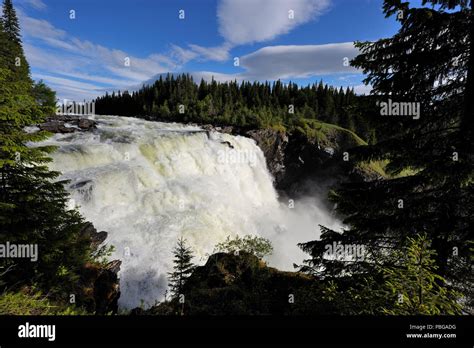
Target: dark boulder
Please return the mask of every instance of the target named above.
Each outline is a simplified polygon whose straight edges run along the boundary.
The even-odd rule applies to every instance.
[[[100,273],[94,283],[94,291],[95,313],[98,314],[117,313],[118,309],[118,301],[120,294],[119,280],[117,274],[120,269],[121,261],[115,260],[106,265]]]
[[[280,315],[303,314],[323,314],[324,310],[322,306],[323,301],[317,301],[322,295],[318,280],[308,275],[297,272],[285,272],[269,267],[261,260],[251,254],[240,251],[239,255],[219,253],[210,256],[205,265],[197,268],[187,280],[183,289],[184,303],[180,303],[178,297],[145,310],[137,308],[131,312],[135,315]]]
[[[108,234],[104,231],[98,232],[95,228],[92,223],[88,222],[87,222],[81,231],[81,235],[85,238],[90,239],[91,243],[91,249],[93,250],[97,250],[98,246],[103,243],[106,239]]]
[[[121,260],[114,260],[105,264],[96,262],[92,263],[87,263],[82,270],[80,279],[77,285],[79,294],[78,299],[78,304],[82,305],[90,312],[100,315],[111,313],[117,313],[118,307],[118,300],[120,296],[120,288],[118,274],[121,264]],[[107,232],[104,231],[98,232],[90,222],[87,222],[81,230],[81,237],[90,242],[92,253],[98,252],[101,244],[107,239]]]
[[[77,124],[80,129],[85,130],[90,130],[96,127],[96,123],[94,120],[82,118],[80,119],[79,119]]]
[[[39,125],[40,130],[47,131],[53,133],[71,133],[75,131],[75,128],[71,127],[66,127],[64,122],[57,120],[51,120]]]

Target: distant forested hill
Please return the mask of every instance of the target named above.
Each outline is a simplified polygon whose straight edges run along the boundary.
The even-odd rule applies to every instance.
[[[143,86],[140,90],[130,93],[126,91],[104,95],[96,99],[96,110],[98,114],[104,114],[141,117],[152,120],[158,120],[184,122],[211,123],[215,125],[230,125],[254,128],[262,128],[278,125],[291,128],[301,119],[317,119],[324,122],[338,125],[356,132],[366,139],[370,136],[369,128],[356,111],[359,97],[355,95],[353,89],[334,88],[321,82],[301,87],[294,83],[271,82],[231,82],[219,83],[214,80],[207,82],[202,79],[198,85],[189,74],[177,75],[168,74],[159,78],[154,84]]]

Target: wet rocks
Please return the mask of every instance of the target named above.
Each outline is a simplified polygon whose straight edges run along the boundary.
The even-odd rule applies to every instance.
[[[77,123],[78,127],[83,130],[90,130],[96,127],[96,123],[95,121],[90,119],[80,118]]]
[[[64,122],[57,120],[51,120],[39,125],[40,130],[47,131],[53,133],[62,133],[62,134],[75,132],[74,131],[76,130],[72,127],[70,127],[66,126]]]
[[[275,179],[276,186],[284,178],[286,169],[285,162],[285,152],[288,145],[289,139],[288,135],[284,132],[271,129],[261,129],[257,130],[252,130],[245,133],[246,136],[256,141],[257,144],[264,153],[269,171],[270,171]]]
[[[53,133],[62,133],[60,134],[72,133],[78,131],[91,131],[95,129],[97,125],[96,121],[86,118],[78,116],[64,115],[56,115],[48,118],[46,122],[38,125],[41,130],[47,131]]]

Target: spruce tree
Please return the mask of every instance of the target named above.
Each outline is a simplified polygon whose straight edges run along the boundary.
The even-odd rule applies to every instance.
[[[383,314],[398,315],[446,315],[461,314],[461,297],[459,293],[445,286],[446,280],[438,274],[438,270],[435,261],[435,253],[431,248],[430,243],[425,234],[407,238],[406,244],[403,248],[392,253],[394,264],[388,265],[377,265],[370,274],[350,274],[334,277],[326,277],[322,283],[324,284],[322,300],[330,300],[335,312],[342,315],[379,315]]]
[[[46,106],[54,108],[56,107],[56,93],[50,88],[41,80],[39,81],[34,83],[32,91],[32,95],[33,95],[37,104],[41,106]]]
[[[384,290],[385,290],[384,297],[391,301],[388,306],[382,307],[382,312],[387,314],[402,315],[418,315],[461,314],[461,306],[459,303],[459,294],[443,286],[446,280],[437,274],[437,267],[434,260],[435,252],[431,250],[429,240],[424,236],[419,235],[413,238],[409,237],[405,248],[397,252],[397,265],[384,268],[381,271],[385,279]]]
[[[23,49],[18,18],[17,16],[11,0],[4,0],[3,5],[3,10],[1,23],[5,37],[2,39],[0,48],[2,57],[4,60],[2,65],[13,72],[10,78],[13,80],[23,80],[31,84],[32,82],[29,75],[29,65],[25,57]]]
[[[168,273],[169,275],[169,285],[170,291],[173,296],[178,296],[183,293],[183,287],[187,278],[191,275],[195,267],[192,263],[193,256],[192,251],[189,247],[186,246],[186,239],[180,238],[173,252],[174,256],[174,261],[173,271]]]
[[[46,115],[54,113],[54,109],[50,104],[39,105],[32,94],[32,84],[30,79],[21,78],[8,62],[10,58],[7,47],[17,44],[22,52],[21,44],[8,36],[2,25],[0,29],[0,41],[6,40],[7,45],[0,47],[2,54],[0,58],[0,244],[36,244],[38,248],[38,258],[35,262],[25,258],[0,258],[0,269],[10,269],[1,279],[8,287],[27,285],[35,285],[51,294],[69,293],[74,286],[86,261],[90,260],[90,241],[81,235],[81,231],[84,226],[84,221],[77,211],[65,209],[69,198],[64,188],[64,182],[58,180],[59,173],[48,170],[47,163],[52,160],[47,156],[54,148],[46,146],[27,146],[27,143],[32,143],[47,139],[48,133],[42,131],[34,132],[26,132],[24,127],[36,125],[44,121]],[[30,75],[27,69],[26,76]]]
[[[14,8],[11,0],[4,0],[3,5],[3,23],[4,29],[9,41],[16,44],[21,44],[20,29],[19,22]]]
[[[356,45],[362,53],[351,62],[367,74],[366,82],[373,86],[372,99],[380,102],[397,102],[420,103],[421,117],[373,115],[390,128],[391,135],[376,144],[349,150],[351,160],[366,162],[374,160],[386,161],[387,178],[366,182],[345,184],[331,195],[347,228],[340,232],[322,228],[321,241],[311,241],[300,246],[312,256],[305,269],[334,275],[372,272],[376,264],[391,265],[397,260],[391,254],[400,250],[409,238],[422,233],[427,234],[436,253],[435,260],[438,272],[467,296],[474,283],[469,258],[468,241],[472,239],[474,197],[473,178],[473,146],[472,127],[474,93],[473,88],[473,41],[474,37],[472,3],[462,0],[424,0],[421,7],[410,7],[408,2],[385,0],[383,8],[386,16],[396,16],[402,27],[393,37],[372,42],[360,42]],[[360,262],[328,260],[323,257],[324,246],[335,242],[365,245],[369,258]],[[374,104],[374,110],[381,111]]]

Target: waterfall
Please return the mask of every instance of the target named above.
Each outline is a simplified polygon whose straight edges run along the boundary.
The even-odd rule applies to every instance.
[[[293,263],[301,262],[304,255],[295,244],[318,238],[318,224],[331,225],[335,223],[313,198],[294,202],[294,209],[290,209],[287,202],[280,202],[273,186],[273,179],[266,166],[264,155],[254,141],[245,137],[204,131],[198,127],[172,123],[150,122],[133,118],[110,116],[94,116],[99,125],[94,132],[79,132],[56,135],[38,145],[56,145],[59,149],[52,154],[53,160],[49,168],[62,172],[62,178],[71,180],[67,187],[71,195],[71,206],[76,206],[86,219],[92,222],[96,228],[109,233],[106,243],[116,248],[111,258],[123,260],[119,275],[122,293],[119,303],[122,308],[132,308],[144,303],[146,307],[162,299],[167,286],[167,273],[172,269],[172,251],[179,237],[184,237],[193,250],[196,264],[203,264],[216,245],[228,236],[253,234],[270,239],[276,251],[266,260],[272,266],[291,270]]]

